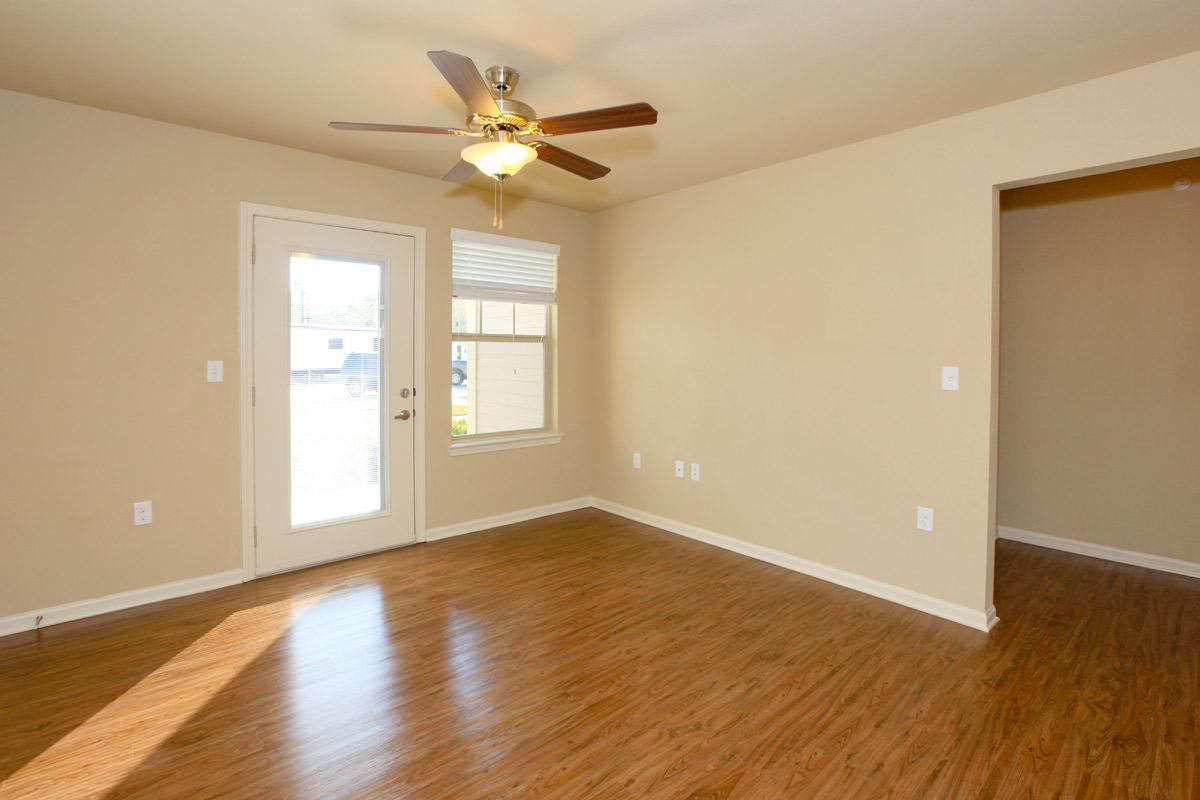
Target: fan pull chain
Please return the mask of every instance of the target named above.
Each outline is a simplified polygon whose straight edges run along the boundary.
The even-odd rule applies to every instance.
[[[493,193],[494,201],[493,227],[499,229],[503,228],[503,176],[494,178],[495,184]]]

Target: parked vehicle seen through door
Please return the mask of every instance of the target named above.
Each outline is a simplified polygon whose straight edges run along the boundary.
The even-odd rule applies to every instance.
[[[365,392],[379,392],[379,355],[374,352],[351,352],[343,361],[341,369],[342,379],[350,396],[359,397]],[[465,385],[467,364],[464,360],[453,360],[451,364],[451,383],[455,386]]]

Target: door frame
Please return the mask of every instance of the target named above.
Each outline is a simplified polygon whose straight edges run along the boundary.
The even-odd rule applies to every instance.
[[[253,374],[253,291],[252,268],[253,222],[255,217],[265,217],[298,222],[409,236],[414,239],[413,362],[417,390],[414,394],[414,510],[415,543],[426,540],[426,507],[425,362],[426,229],[422,227],[251,203],[241,202],[239,208],[239,407],[242,532],[242,565],[243,581],[257,579],[255,540],[254,418],[252,400]]]

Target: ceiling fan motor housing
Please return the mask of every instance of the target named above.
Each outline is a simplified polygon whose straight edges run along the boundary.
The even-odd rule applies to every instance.
[[[516,69],[505,65],[494,65],[485,70],[485,77],[489,85],[498,96],[504,97],[512,93],[518,83],[520,75]]]
[[[499,116],[484,116],[477,114],[473,114],[467,119],[468,126],[472,131],[501,130],[508,130],[515,131],[525,134],[532,133],[531,122],[538,118],[533,108],[526,104],[508,97],[495,98],[496,104],[501,112]]]
[[[493,117],[473,113],[467,120],[468,127],[475,132],[510,131],[522,134],[530,134],[534,132],[530,123],[538,118],[534,109],[528,105],[512,98],[511,94],[519,80],[519,72],[513,68],[505,65],[494,65],[485,70],[485,77],[501,115]]]

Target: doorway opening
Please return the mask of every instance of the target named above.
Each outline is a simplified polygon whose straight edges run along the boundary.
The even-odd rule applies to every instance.
[[[1001,191],[999,202],[999,364],[995,486],[997,536],[1095,557],[1200,577],[1200,493],[1195,490],[1200,468],[1200,208],[1200,158],[1193,157]]]

